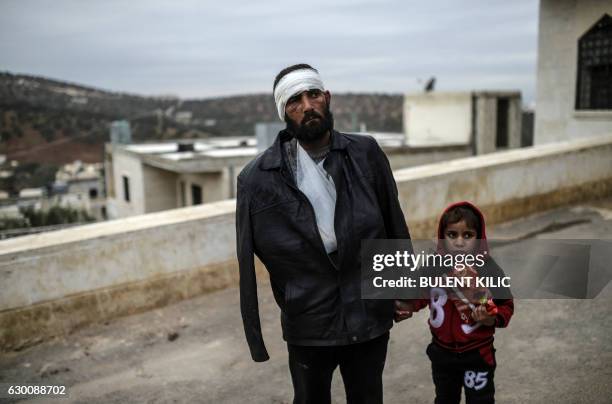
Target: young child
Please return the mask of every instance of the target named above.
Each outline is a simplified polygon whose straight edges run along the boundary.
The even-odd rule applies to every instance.
[[[429,299],[404,301],[397,303],[396,319],[400,321],[411,316],[415,312],[428,305],[430,310],[429,325],[433,338],[426,351],[432,363],[432,375],[435,386],[436,397],[435,404],[460,403],[462,385],[465,390],[466,403],[494,403],[494,372],[496,367],[495,352],[493,345],[493,335],[497,327],[506,327],[513,313],[514,305],[509,289],[495,289],[495,299],[490,299],[491,291],[484,288],[432,288],[428,291]],[[464,201],[450,205],[443,213],[439,222],[437,254],[484,254],[484,266],[468,268],[461,272],[465,274],[476,273],[480,276],[504,276],[502,271],[489,254],[483,214],[473,204]],[[459,276],[455,268],[445,268],[441,270],[447,276]]]

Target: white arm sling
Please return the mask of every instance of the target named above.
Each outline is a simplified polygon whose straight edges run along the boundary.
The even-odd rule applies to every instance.
[[[337,195],[335,185],[333,179],[326,171],[323,167],[324,159],[317,164],[312,159],[297,141],[297,171],[296,175],[298,188],[305,194],[314,209],[317,224],[325,249],[328,254],[337,250],[337,242],[335,232],[334,223],[336,199]]]

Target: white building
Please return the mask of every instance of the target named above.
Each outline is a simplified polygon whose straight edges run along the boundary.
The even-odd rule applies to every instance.
[[[256,126],[257,136],[229,137],[136,144],[106,143],[105,150],[106,216],[110,219],[125,217],[235,198],[236,192],[236,178],[244,166],[272,143],[282,125],[274,124]],[[521,98],[519,92],[479,91],[480,92],[410,94],[405,97],[404,120],[408,122],[405,133],[361,133],[373,136],[383,148],[393,170],[403,168],[492,152],[521,146]]]
[[[537,91],[535,121],[535,143],[539,144],[576,138],[612,133],[612,2],[600,0],[541,0],[540,5],[538,46]]]
[[[522,113],[521,96],[519,91],[479,91],[475,92],[433,92],[410,94],[405,94],[403,119],[407,145],[412,147],[461,146],[472,145],[474,154],[484,154],[504,149],[521,147],[521,135]]]
[[[107,214],[109,219],[124,217],[217,201],[235,197],[236,177],[245,165],[257,155],[255,137],[226,137],[194,141],[186,140],[158,143],[130,144],[105,144],[105,162],[107,201]]]

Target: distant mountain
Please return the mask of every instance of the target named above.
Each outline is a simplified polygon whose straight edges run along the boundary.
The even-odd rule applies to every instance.
[[[57,165],[79,159],[86,162],[102,162],[103,144],[109,140],[109,122],[119,119],[128,119],[131,123],[133,140],[139,142],[175,138],[194,138],[212,136],[253,135],[256,122],[274,122],[278,119],[271,94],[244,95],[218,98],[185,100],[169,97],[147,97],[131,94],[112,92],[76,84],[38,77],[0,72],[0,154],[7,154],[9,159]],[[332,107],[336,128],[340,130],[358,130],[363,122],[370,131],[402,131],[402,96],[383,94],[350,94],[332,94]]]

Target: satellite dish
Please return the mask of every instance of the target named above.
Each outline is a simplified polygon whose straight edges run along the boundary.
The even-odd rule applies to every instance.
[[[434,91],[436,79],[435,77],[431,77],[427,82],[424,88],[424,90],[426,93]]]

